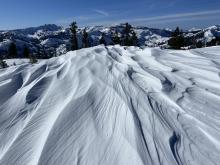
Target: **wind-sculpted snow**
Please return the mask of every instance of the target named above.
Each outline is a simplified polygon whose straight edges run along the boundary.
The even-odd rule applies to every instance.
[[[108,47],[98,46],[98,47],[81,50],[74,52],[33,65],[23,64],[5,69],[0,71],[0,165],[7,165],[218,165],[220,160],[220,47],[217,47],[187,51],[177,51],[154,49],[141,49],[132,47],[128,48],[117,46]]]

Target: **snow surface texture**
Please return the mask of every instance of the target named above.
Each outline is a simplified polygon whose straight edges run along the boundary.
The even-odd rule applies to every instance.
[[[7,165],[142,165],[218,165],[220,161],[220,60],[220,47],[216,47],[187,51],[174,51],[151,48],[141,49],[133,47],[127,48],[116,46],[109,47],[100,46],[67,53],[59,57],[41,61],[36,65],[24,64],[0,70],[0,165]]]

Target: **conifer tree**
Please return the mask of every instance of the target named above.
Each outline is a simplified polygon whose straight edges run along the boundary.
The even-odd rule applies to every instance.
[[[78,46],[77,33],[77,28],[78,30],[77,24],[78,23],[74,22],[70,25],[71,37],[70,41],[71,45],[71,50],[78,50]]]
[[[89,46],[89,42],[88,38],[89,36],[87,32],[86,31],[86,27],[83,31],[83,40],[82,38],[83,46],[84,48],[88,48]]]
[[[107,45],[106,41],[105,40],[105,34],[103,32],[99,41],[99,44]]]
[[[180,48],[184,46],[184,38],[182,30],[181,32],[178,26],[174,32],[173,32],[172,36],[168,42],[168,45],[173,49],[182,49]]]
[[[130,35],[131,31],[132,31],[132,27],[129,23],[125,23],[125,26],[124,31],[125,35]]]
[[[33,64],[38,62],[36,55],[29,55],[29,61],[32,65]]]
[[[125,37],[124,33],[122,33],[120,39],[120,44],[121,46],[125,46],[124,41]]]
[[[29,58],[30,52],[27,46],[25,44],[23,51],[23,58]]]
[[[8,67],[7,62],[6,64],[6,60],[5,62],[1,56],[0,59],[0,68],[4,68]]]
[[[39,58],[43,58],[43,54],[41,46],[37,45],[37,49],[36,53]]]
[[[0,42],[3,42],[3,37],[1,33],[0,36]]]
[[[112,40],[115,45],[120,44],[120,39],[119,35],[117,31],[115,31],[112,35]]]
[[[196,48],[202,48],[203,46],[203,45],[202,41],[198,41],[196,44]]]
[[[217,40],[216,44],[217,42],[217,45],[220,45],[220,37],[218,37]]]
[[[9,47],[8,52],[8,57],[11,58],[16,58],[17,56],[17,49],[16,44],[12,42]]]
[[[138,38],[135,32],[136,31],[132,31],[131,36],[131,41],[133,46],[137,46],[138,44]]]
[[[130,24],[126,23],[125,26],[124,31],[123,29],[124,36],[124,40],[123,43],[124,41],[124,46],[132,46],[131,35],[132,30],[132,26]]]
[[[173,37],[178,37],[181,33],[180,28],[178,26],[172,34]]]

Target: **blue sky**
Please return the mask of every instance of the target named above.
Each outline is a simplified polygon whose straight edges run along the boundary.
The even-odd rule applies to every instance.
[[[1,4],[0,13],[0,29],[11,29],[42,25],[52,23],[63,25],[68,25],[72,20],[76,20],[80,26],[89,25],[101,25],[116,24],[124,22],[128,22],[135,25],[144,25],[159,28],[165,28],[167,27],[172,28],[177,26],[177,25],[183,28],[200,27],[206,27],[211,25],[220,24],[220,0],[107,0],[36,0],[0,0]]]

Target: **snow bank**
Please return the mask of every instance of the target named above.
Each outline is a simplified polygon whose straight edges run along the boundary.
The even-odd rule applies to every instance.
[[[37,64],[33,65],[28,64],[15,66],[0,70],[0,165],[14,164],[21,165],[104,165],[215,165],[220,162],[220,109],[220,52],[220,47],[188,51],[174,51],[155,49],[126,48],[118,46],[110,47],[99,46],[97,47],[71,52],[59,57],[41,61]]]

